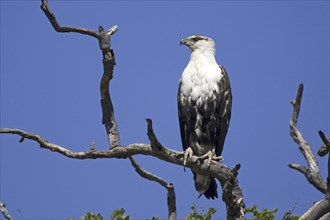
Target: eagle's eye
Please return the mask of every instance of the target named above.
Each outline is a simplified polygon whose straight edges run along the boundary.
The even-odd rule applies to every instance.
[[[197,37],[195,37],[191,39],[195,42],[196,42],[200,39]]]

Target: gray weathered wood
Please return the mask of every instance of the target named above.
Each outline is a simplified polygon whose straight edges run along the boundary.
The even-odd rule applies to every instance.
[[[329,153],[328,160],[328,172],[327,183],[322,179],[316,158],[311,149],[310,145],[305,140],[300,132],[297,127],[297,125],[300,109],[303,91],[303,84],[300,84],[298,90],[296,99],[292,103],[294,108],[292,116],[290,122],[290,133],[294,141],[298,144],[300,152],[303,154],[306,160],[308,167],[296,164],[290,163],[289,167],[298,171],[304,174],[307,180],[320,191],[325,194],[325,198],[316,203],[299,218],[299,220],[313,220],[324,219],[325,214],[329,216],[330,210],[330,163],[329,142],[322,131],[319,131],[319,134],[324,143],[325,147],[321,146],[318,154],[323,156],[327,153]]]

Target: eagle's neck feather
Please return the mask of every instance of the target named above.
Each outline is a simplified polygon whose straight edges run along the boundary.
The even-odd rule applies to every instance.
[[[214,48],[199,48],[201,49],[197,49],[191,52],[191,57],[190,62],[201,62],[199,61],[209,62],[211,64],[217,64],[215,57],[215,52]]]

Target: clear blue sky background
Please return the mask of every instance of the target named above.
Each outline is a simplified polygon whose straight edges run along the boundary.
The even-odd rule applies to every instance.
[[[293,111],[289,101],[295,98],[299,83],[304,83],[305,87],[298,126],[315,153],[322,143],[316,132],[320,129],[329,134],[329,1],[160,1],[50,1],[50,5],[62,25],[80,26],[96,30],[100,23],[106,28],[118,24],[119,30],[113,38],[112,44],[116,54],[115,76],[111,84],[111,93],[123,145],[139,142],[147,143],[145,118],[149,117],[153,119],[156,134],[164,145],[176,150],[181,150],[176,98],[178,81],[191,55],[188,48],[179,46],[179,40],[195,33],[212,37],[216,43],[218,63],[226,67],[231,80],[233,95],[233,106],[232,119],[223,155],[225,164],[232,167],[237,163],[242,163],[239,178],[247,207],[256,204],[261,208],[278,208],[281,215],[297,203],[294,213],[299,215],[324,196],[312,187],[301,174],[286,167],[291,162],[306,164],[296,145],[289,135],[289,120]],[[74,151],[86,151],[94,141],[98,150],[108,149],[104,127],[101,123],[101,111],[99,99],[99,84],[102,73],[102,57],[96,39],[78,34],[62,34],[55,32],[39,7],[40,1],[1,1],[1,127],[17,128],[40,134],[48,140]],[[6,203],[14,219],[57,219],[78,218],[89,211],[108,217],[113,209],[124,207],[134,219],[144,219],[156,216],[167,219],[166,191],[157,184],[141,178],[131,166],[128,160],[118,159],[74,160],[40,148],[37,143],[27,140],[20,144],[18,136],[1,135],[1,176],[0,200]],[[221,199],[213,201],[198,197],[190,172],[183,173],[183,168],[145,156],[137,156],[136,160],[146,169],[173,183],[176,191],[178,217],[182,218],[190,212],[190,206],[194,203],[204,208],[215,207],[218,211],[215,217],[219,219],[225,218],[225,207]],[[325,158],[317,158],[324,178],[327,170]]]

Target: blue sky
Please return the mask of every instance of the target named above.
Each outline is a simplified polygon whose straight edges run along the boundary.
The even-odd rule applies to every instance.
[[[247,206],[256,204],[261,208],[279,208],[280,216],[296,204],[294,213],[300,215],[314,202],[320,200],[324,196],[313,188],[301,174],[288,168],[287,164],[293,162],[306,165],[304,159],[289,134],[289,120],[293,111],[289,101],[295,98],[299,83],[304,83],[305,87],[298,126],[315,153],[322,143],[316,132],[320,129],[329,134],[329,1],[96,1],[50,1],[50,5],[61,24],[84,27],[96,30],[99,24],[107,28],[117,24],[120,30],[113,36],[112,43],[117,62],[114,78],[111,82],[111,93],[123,145],[140,142],[147,143],[145,117],[153,118],[155,132],[163,145],[176,150],[181,150],[176,98],[179,78],[189,59],[189,48],[179,46],[179,40],[195,33],[211,37],[216,41],[217,61],[227,69],[231,82],[233,94],[232,119],[223,153],[226,165],[233,167],[237,162],[243,165],[238,176]],[[99,83],[102,73],[101,53],[94,38],[77,34],[64,34],[56,33],[39,7],[40,1],[1,1],[1,106],[0,127],[18,128],[39,134],[48,140],[75,151],[88,151],[90,143],[95,142],[96,149],[107,149],[107,140],[101,120],[101,111],[99,99]],[[166,191],[158,185],[141,178],[131,166],[129,161],[121,159],[75,160],[39,148],[38,144],[27,140],[20,144],[18,136],[0,135],[0,169],[1,173],[0,200],[6,203],[14,219],[57,219],[78,218],[89,211],[108,217],[113,209],[124,207],[134,219],[145,219],[154,216],[167,218]],[[225,206],[220,199],[211,201],[197,196],[190,171],[185,173],[181,167],[144,156],[136,156],[136,160],[146,169],[174,184],[177,198],[178,217],[182,218],[188,214],[193,203],[205,208],[215,207],[218,211],[214,218],[225,218]],[[326,177],[326,158],[318,158],[322,176]]]

